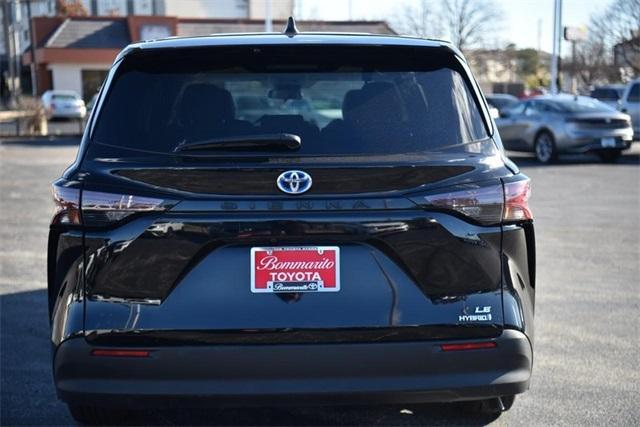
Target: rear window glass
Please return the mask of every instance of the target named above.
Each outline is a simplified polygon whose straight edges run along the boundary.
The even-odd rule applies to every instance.
[[[62,101],[74,101],[78,99],[76,96],[67,94],[53,94],[52,97],[53,100]]]
[[[628,100],[631,102],[640,102],[640,84],[635,83],[632,87],[629,93]]]
[[[559,109],[564,112],[574,113],[587,112],[603,112],[612,111],[613,108],[595,99],[586,97],[579,97],[577,98],[562,100],[556,100],[552,102]]]
[[[501,109],[503,108],[507,108],[516,104],[519,101],[513,99],[496,97],[488,97],[487,99],[490,104],[496,107]]]
[[[398,154],[437,151],[447,149],[478,152],[479,142],[487,139],[486,129],[463,72],[453,56],[435,49],[367,48],[295,46],[289,47],[212,48],[138,53],[127,57],[119,67],[98,118],[92,141],[139,151],[174,154],[181,145],[217,139],[285,133],[299,136],[302,142],[299,150],[283,153],[291,156]]]
[[[607,89],[601,88],[599,89],[594,89],[591,93],[591,97],[602,100],[615,101],[619,100],[620,96],[620,91],[613,89]]]

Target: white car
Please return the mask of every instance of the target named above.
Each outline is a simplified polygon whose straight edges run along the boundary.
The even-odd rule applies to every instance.
[[[620,101],[620,110],[625,113],[630,115],[634,134],[634,140],[640,140],[640,78],[636,78],[628,83]]]
[[[76,92],[61,90],[48,90],[41,97],[47,119],[57,118],[78,119],[83,119],[86,115],[87,112],[85,104],[81,97]]]

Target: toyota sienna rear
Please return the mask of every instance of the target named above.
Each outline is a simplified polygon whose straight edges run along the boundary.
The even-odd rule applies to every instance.
[[[447,43],[398,36],[290,34],[218,36],[155,41],[130,45],[117,57],[93,108],[76,160],[52,186],[57,210],[50,228],[48,268],[54,375],[58,396],[68,404],[75,418],[84,422],[105,422],[128,408],[143,406],[236,405],[371,402],[467,402],[469,407],[495,414],[510,407],[516,394],[527,390],[531,373],[535,275],[534,229],[528,204],[529,180],[506,157],[484,99],[461,54]]]

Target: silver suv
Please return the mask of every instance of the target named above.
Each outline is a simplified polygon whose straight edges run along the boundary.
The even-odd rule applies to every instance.
[[[620,110],[625,113],[629,114],[631,117],[634,134],[634,140],[640,140],[640,78],[636,78],[628,83],[624,91],[620,104]]]

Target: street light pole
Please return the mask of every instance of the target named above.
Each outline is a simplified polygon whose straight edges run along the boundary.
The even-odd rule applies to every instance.
[[[273,32],[272,17],[272,0],[266,0],[265,15],[265,32],[269,33]]]

